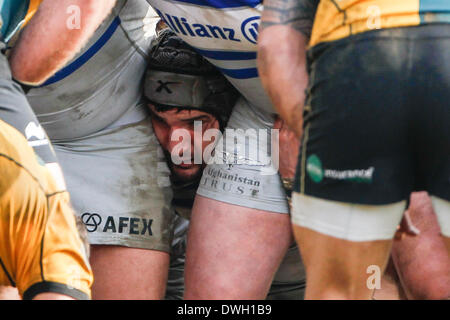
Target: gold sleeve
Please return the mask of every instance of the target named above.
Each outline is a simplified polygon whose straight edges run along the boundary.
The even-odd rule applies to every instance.
[[[2,238],[0,242],[0,284],[8,284],[16,286],[24,299],[31,299],[40,293],[49,292],[64,294],[77,299],[88,299],[92,296],[90,290],[93,280],[93,275],[86,254],[86,250],[77,230],[75,217],[70,204],[70,198],[68,192],[64,190],[59,190],[49,170],[38,162],[36,155],[21,133],[0,121],[0,173],[2,177],[0,181],[0,233]]]

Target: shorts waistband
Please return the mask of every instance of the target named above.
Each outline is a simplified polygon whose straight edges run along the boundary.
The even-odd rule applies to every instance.
[[[391,40],[401,40],[399,39],[415,40],[439,38],[446,38],[450,39],[450,23],[438,22],[440,23],[432,23],[415,26],[411,26],[373,30],[357,34],[341,39],[334,41],[320,43],[310,48],[307,53],[308,63],[312,62],[319,55],[328,48],[337,46],[346,45],[353,42],[361,41],[382,39]]]

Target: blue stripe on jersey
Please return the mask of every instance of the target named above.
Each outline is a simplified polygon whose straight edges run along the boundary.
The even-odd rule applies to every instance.
[[[263,2],[261,1],[263,0],[173,0],[171,1],[178,2],[187,3],[196,5],[201,6],[211,7],[221,9],[229,8],[246,7],[255,7]]]
[[[429,12],[433,12],[437,13],[440,12],[450,12],[450,1],[448,0],[420,0],[419,3],[419,13]]]
[[[236,69],[230,69],[220,68],[216,66],[223,74],[232,78],[239,79],[244,79],[257,78],[258,76],[258,72],[256,68]]]
[[[195,48],[199,53],[205,57],[217,60],[252,60],[256,59],[258,53],[254,52],[242,51],[224,51],[208,50]]]
[[[59,71],[52,77],[45,82],[41,87],[49,85],[59,81],[67,77],[73,73],[81,67],[99,51],[110,39],[117,29],[121,22],[120,18],[116,17],[111,24],[104,33],[90,48],[74,61]]]

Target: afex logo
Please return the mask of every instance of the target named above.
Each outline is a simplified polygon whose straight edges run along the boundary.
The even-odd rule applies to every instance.
[[[154,219],[136,218],[122,217],[118,217],[108,216],[103,224],[103,219],[99,214],[95,213],[84,213],[81,217],[84,224],[85,224],[87,231],[92,233],[97,231],[101,232],[122,233],[139,235],[148,235],[152,236],[153,234],[151,227]]]

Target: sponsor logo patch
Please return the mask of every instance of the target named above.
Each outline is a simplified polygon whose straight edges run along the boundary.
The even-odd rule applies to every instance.
[[[335,180],[339,180],[355,182],[362,183],[371,183],[373,178],[373,174],[375,170],[374,166],[366,169],[352,169],[346,170],[324,169],[322,165],[321,161],[317,155],[313,154],[308,157],[306,166],[306,170],[311,180],[316,183],[320,183],[324,178]]]
[[[321,161],[317,156],[313,154],[308,157],[307,161],[306,170],[308,174],[312,181],[316,183],[320,183],[322,180],[324,176],[324,174]]]
[[[260,21],[260,16],[253,16],[246,19],[241,23],[240,30],[235,28],[232,26],[224,26],[212,24],[195,23],[182,16],[165,13],[157,9],[154,9],[164,21],[175,33],[190,37],[211,38],[219,39],[237,42],[241,42],[246,40],[256,45],[258,34],[258,28]]]
[[[98,213],[84,213],[81,217],[84,224],[85,224],[87,231],[91,233],[94,232],[114,233],[140,235],[146,235],[153,236],[152,227],[153,219],[140,218],[120,217],[108,216],[104,220]]]

